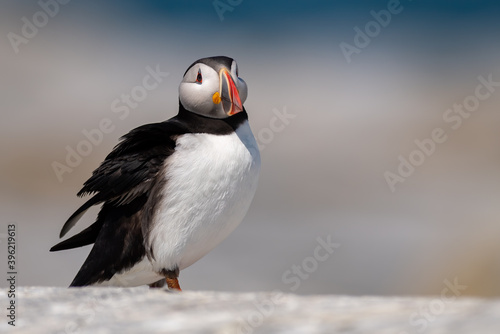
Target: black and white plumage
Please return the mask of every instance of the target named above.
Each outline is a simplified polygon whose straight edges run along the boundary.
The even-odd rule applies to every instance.
[[[230,234],[242,220],[248,210],[256,189],[260,167],[260,157],[257,145],[248,123],[248,117],[243,105],[247,95],[246,83],[239,77],[236,61],[226,56],[199,59],[188,68],[179,87],[179,114],[168,121],[140,126],[127,134],[86,181],[78,196],[93,194],[91,198],[70,217],[63,227],[59,237],[63,237],[91,205],[103,204],[96,222],[78,234],[52,247],[51,251],[68,249],[95,243],[90,253],[70,286],[102,285],[134,286],[154,283],[165,278],[170,288],[179,288],[177,280],[180,271],[200,259]]]

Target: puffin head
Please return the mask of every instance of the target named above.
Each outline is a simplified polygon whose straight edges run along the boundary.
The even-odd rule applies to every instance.
[[[238,76],[238,69],[236,61],[231,58],[223,56],[218,56],[199,59],[192,64],[186,71],[179,87],[179,96],[180,102],[185,109],[196,114],[212,118],[222,119],[235,115],[243,110],[243,104],[247,97],[247,86],[244,80]]]

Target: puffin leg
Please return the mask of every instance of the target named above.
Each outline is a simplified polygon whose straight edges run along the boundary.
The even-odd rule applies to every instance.
[[[174,267],[176,268],[172,270],[168,270],[164,269],[161,272],[162,275],[165,276],[165,280],[169,290],[173,290],[182,291],[179,284],[178,279],[179,275],[179,271],[178,267]]]
[[[178,280],[178,278],[172,278],[166,277],[166,282],[169,289],[170,290],[175,290],[182,291],[182,289],[180,287]]]

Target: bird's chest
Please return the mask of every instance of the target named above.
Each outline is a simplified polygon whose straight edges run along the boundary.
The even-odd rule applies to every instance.
[[[197,134],[187,134],[177,138],[176,151],[167,162],[165,171],[166,185],[154,224],[152,244],[155,255],[164,266],[177,265],[182,269],[192,264],[208,252],[225,238],[240,223],[247,211],[256,189],[260,164],[260,158],[256,142],[247,124],[237,132],[227,135]]]

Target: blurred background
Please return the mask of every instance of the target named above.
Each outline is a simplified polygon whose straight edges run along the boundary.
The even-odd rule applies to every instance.
[[[6,236],[8,223],[17,224],[18,285],[68,286],[85,259],[91,247],[49,254],[65,221],[84,201],[75,194],[123,134],[140,125],[165,120],[177,114],[178,102],[177,88],[187,67],[198,58],[223,54],[238,60],[240,75],[250,87],[246,105],[254,134],[261,146],[263,164],[259,187],[249,213],[238,229],[212,253],[181,273],[181,286],[188,290],[262,291],[277,290],[302,294],[399,295],[428,295],[442,293],[446,280],[467,286],[461,293],[474,296],[500,296],[500,87],[490,86],[491,92],[466,118],[446,111],[473,98],[482,77],[500,83],[500,3],[493,1],[395,1],[142,1],[36,1],[6,1],[0,3],[0,145],[2,157],[0,164],[0,267],[6,268]],[[442,128],[448,139],[415,166],[413,173],[390,189],[385,172],[397,174],[401,158],[417,157],[415,140],[429,139],[434,128]],[[112,104],[134,90],[148,73],[148,67],[170,73],[125,114],[113,112]],[[66,161],[69,150],[84,149],[85,131],[96,130],[103,119],[108,119],[113,128],[70,168]],[[314,258],[319,238],[329,239],[340,245],[324,262]],[[98,207],[84,215],[71,235],[94,222]],[[58,178],[53,165],[68,166]],[[445,114],[456,120],[446,122]]]

